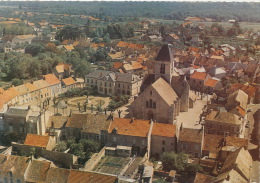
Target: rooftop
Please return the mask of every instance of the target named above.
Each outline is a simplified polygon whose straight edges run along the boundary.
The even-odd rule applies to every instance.
[[[176,125],[169,124],[159,123],[154,123],[152,131],[152,135],[160,136],[169,137],[175,137],[176,133]]]
[[[49,139],[52,137],[48,136],[45,136],[33,134],[28,133],[25,140],[24,145],[26,145],[40,147],[46,148],[49,142]]]
[[[186,128],[182,128],[181,130],[180,128],[179,136],[179,140],[185,142],[191,142],[198,143],[202,143],[203,131],[202,129],[196,129]]]
[[[235,124],[239,125],[241,124],[241,120],[239,120],[239,116],[236,115],[232,113],[227,112],[215,111],[213,110],[206,116],[205,121],[213,121],[223,123]]]
[[[76,82],[72,77],[68,77],[70,78],[62,79],[62,82],[67,86],[71,85],[76,84]]]

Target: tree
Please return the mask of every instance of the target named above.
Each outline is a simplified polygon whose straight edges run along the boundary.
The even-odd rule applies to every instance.
[[[32,56],[36,56],[37,54],[45,52],[45,47],[43,45],[34,43],[32,44],[30,44],[25,47],[25,53],[28,53],[32,55]]]
[[[173,170],[177,170],[177,172],[181,172],[185,170],[186,165],[188,161],[188,155],[182,153],[178,154],[171,152],[165,152],[167,153],[163,153],[162,158],[163,169],[167,171]]]
[[[64,152],[67,148],[67,143],[65,141],[61,141],[57,143],[55,149],[56,151],[60,152]]]
[[[17,78],[13,78],[15,79],[12,79],[11,83],[13,84],[11,85],[18,86],[23,84],[23,81]]]
[[[80,27],[67,26],[57,32],[56,36],[56,40],[57,39],[62,42],[64,40],[75,40],[81,36],[82,32],[79,28]]]

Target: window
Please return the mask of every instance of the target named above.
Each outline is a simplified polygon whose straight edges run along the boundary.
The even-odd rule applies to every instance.
[[[107,84],[105,81],[105,86],[106,88]]]
[[[120,88],[120,83],[118,83],[118,87]]]
[[[199,145],[195,145],[195,150],[199,150]]]
[[[153,108],[156,108],[156,102],[153,102]]]
[[[165,145],[165,141],[162,141],[162,145]]]
[[[150,99],[149,102],[149,107],[152,108],[152,99]]]
[[[165,74],[165,64],[161,63],[160,72],[161,74]]]
[[[17,183],[21,183],[21,180],[19,179],[17,179]]]
[[[146,106],[148,109],[149,105],[149,102],[147,100],[146,102]]]
[[[152,95],[152,91],[150,91],[150,95]]]
[[[112,87],[111,83],[109,83],[109,87]]]
[[[101,87],[98,89],[102,92],[103,92],[103,88]]]
[[[4,183],[8,183],[8,178],[6,177],[4,177]]]

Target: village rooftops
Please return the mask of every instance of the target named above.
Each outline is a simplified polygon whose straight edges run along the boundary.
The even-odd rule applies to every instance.
[[[151,124],[149,120],[132,119],[120,118],[114,118],[114,120],[112,121],[108,131],[108,133],[114,133],[122,135],[132,136],[143,137],[147,137],[150,127]]]
[[[28,133],[25,140],[24,145],[34,146],[37,147],[41,147],[46,148],[49,142],[49,139],[52,137],[48,136],[45,136],[33,134]]]
[[[62,78],[62,82],[67,86],[71,85],[76,84],[76,81],[71,77],[63,79]]]
[[[66,183],[68,180],[69,175],[71,170],[70,169],[56,168],[51,167],[48,171],[47,177],[46,178],[46,182],[49,183]]]
[[[201,80],[205,80],[205,79],[207,75],[207,73],[203,72],[194,72],[191,76],[190,74],[190,78],[195,79]]]
[[[204,141],[203,149],[201,150],[205,151],[209,151],[209,157],[212,158],[216,158],[218,153],[221,149],[224,144],[224,139],[223,135],[207,134],[205,134]]]
[[[30,92],[38,90],[38,88],[32,84],[30,83],[25,83],[24,86],[26,86]]]
[[[248,95],[246,93],[239,89],[240,90],[233,92],[235,93],[230,94],[227,100],[226,108],[229,109],[233,107],[237,107],[233,105],[239,105],[244,110],[248,109],[247,108]]]
[[[66,127],[74,128],[78,128],[82,129],[82,132],[89,133],[95,133],[99,134],[101,130],[108,130],[111,120],[110,121],[109,116],[97,114],[73,114],[71,115],[73,116],[69,117]]]
[[[44,80],[36,80],[38,81],[34,81],[33,84],[33,85],[39,89],[42,89],[50,86],[50,84]]]
[[[54,75],[52,74],[48,74],[43,76],[45,81],[51,85],[53,85],[60,84],[60,83],[59,79]]]
[[[152,135],[167,137],[175,137],[176,135],[176,125],[169,124],[159,123],[154,123],[152,131]]]
[[[181,127],[179,134],[179,141],[185,142],[189,142],[200,143],[202,142],[203,134],[203,130],[201,129],[197,129],[185,128]]]
[[[12,107],[10,108],[6,111],[5,116],[9,116],[16,117],[26,118],[27,114],[28,116],[29,111],[28,107]]]
[[[155,61],[162,61],[171,62],[174,58],[173,53],[173,49],[171,44],[164,44],[161,48],[156,58],[155,57]]]
[[[227,112],[215,111],[213,110],[206,116],[205,121],[212,121],[222,123],[234,124],[239,125],[243,122],[240,119],[239,121],[239,116],[236,115],[232,113]]]
[[[36,37],[37,36],[32,34],[30,35],[20,35],[16,36],[17,38],[22,39],[31,39]]]
[[[18,177],[23,177],[30,162],[29,159],[31,158],[27,157],[20,156],[10,155],[5,156],[7,155],[0,154],[0,171],[4,176],[8,176],[8,173],[11,172],[12,172],[13,176]]]
[[[241,90],[245,92],[248,96],[250,98],[252,98],[256,92],[257,91],[257,87],[256,87],[249,85],[245,85],[238,83],[234,83],[236,84],[232,84],[229,90],[230,93],[232,93],[240,89]]]
[[[100,70],[96,70],[92,72],[87,75],[86,76],[86,77],[91,78],[98,79],[112,72],[110,71]]]
[[[51,166],[51,162],[35,160],[33,160],[30,165],[28,170],[28,173],[26,177],[26,182],[45,182],[46,180],[47,175],[48,171],[52,165]]]
[[[211,78],[207,80],[204,85],[206,86],[213,87],[220,81],[218,80],[216,80]]]
[[[76,170],[71,170],[69,175],[68,182],[66,183],[79,183],[83,182],[96,183],[113,183],[117,182],[117,176],[110,175],[97,173],[93,172],[80,171]]]
[[[51,127],[56,128],[60,128],[64,127],[66,122],[67,122],[68,118],[67,116],[50,116],[48,122],[46,126],[50,128]]]
[[[217,179],[218,178],[214,177],[204,174],[197,172],[194,180],[193,183],[208,183],[215,182],[213,181]]]

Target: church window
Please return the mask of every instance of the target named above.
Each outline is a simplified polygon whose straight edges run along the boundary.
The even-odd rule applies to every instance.
[[[153,102],[153,108],[156,108],[156,102]]]
[[[150,99],[149,102],[149,107],[152,108],[152,99]]]
[[[160,72],[161,74],[165,74],[165,64],[161,63]]]

